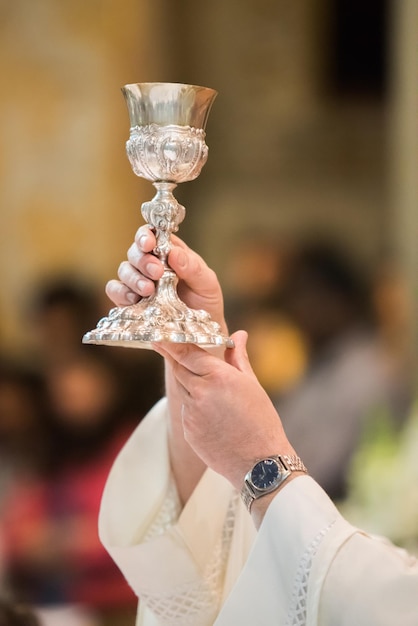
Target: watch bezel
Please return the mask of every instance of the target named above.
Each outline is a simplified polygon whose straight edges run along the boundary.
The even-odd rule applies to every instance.
[[[253,487],[259,491],[266,492],[277,485],[281,478],[283,470],[276,459],[270,458],[266,458],[256,462],[251,470],[249,479]],[[260,474],[261,468],[264,468],[264,481]],[[273,467],[274,469],[274,473],[272,473]]]
[[[253,492],[254,497],[269,493],[277,489],[277,488],[291,473],[289,469],[285,467],[280,458],[271,456],[261,459],[255,463],[251,469],[247,474],[244,480]],[[276,467],[277,472],[276,476],[270,481],[268,485],[262,485],[257,481],[257,477],[253,475],[261,465],[267,465]]]

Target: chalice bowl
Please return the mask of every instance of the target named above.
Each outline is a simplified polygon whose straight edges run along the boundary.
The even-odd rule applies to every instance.
[[[125,85],[122,89],[128,108],[130,123],[130,135],[126,145],[127,155],[135,174],[152,182],[157,192],[153,199],[142,204],[141,211],[143,217],[155,232],[156,246],[153,252],[162,262],[164,269],[161,279],[157,282],[154,294],[130,306],[112,308],[108,315],[99,321],[96,328],[86,333],[83,338],[83,343],[99,344],[150,349],[152,343],[165,341],[180,343],[192,343],[207,347],[216,346],[232,347],[233,341],[221,332],[220,324],[212,320],[207,311],[190,309],[179,297],[177,291],[178,278],[168,264],[168,256],[172,246],[171,233],[176,232],[185,215],[185,208],[174,198],[173,191],[177,184],[197,178],[208,157],[208,150],[205,140],[205,129],[208,116],[217,92],[209,88],[177,83],[139,83]]]

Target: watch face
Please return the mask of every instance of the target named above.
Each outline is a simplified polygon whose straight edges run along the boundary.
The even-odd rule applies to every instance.
[[[264,459],[256,464],[253,468],[251,474],[251,480],[254,486],[258,489],[267,489],[276,484],[281,474],[278,464],[274,459]]]

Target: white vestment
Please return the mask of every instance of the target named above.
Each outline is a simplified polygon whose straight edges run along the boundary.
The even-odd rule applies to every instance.
[[[258,534],[238,494],[223,477],[210,470],[206,471],[185,507],[181,511],[171,477],[167,441],[167,401],[163,398],[140,424],[115,461],[104,492],[99,522],[101,540],[140,599],[137,626],[351,626],[418,626],[418,561],[385,541],[369,536],[352,526],[341,516],[332,502],[311,477],[298,477],[280,490],[269,507]]]

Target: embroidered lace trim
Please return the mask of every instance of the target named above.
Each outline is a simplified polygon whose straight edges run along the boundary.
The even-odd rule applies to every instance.
[[[168,594],[155,593],[146,589],[141,589],[141,601],[157,616],[160,626],[208,626],[213,624],[219,609],[227,560],[233,533],[235,517],[235,511],[239,501],[239,494],[234,494],[230,501],[220,538],[211,558],[201,577],[186,584],[173,587]],[[181,508],[174,480],[170,487],[160,512],[146,536],[147,540],[160,534],[177,521]]]
[[[289,610],[285,626],[306,626],[307,614],[307,598],[309,578],[314,556],[315,556],[321,543],[336,521],[334,521],[319,532],[307,548],[304,553],[299,563],[294,582],[294,586]]]
[[[145,542],[159,535],[162,535],[167,529],[175,524],[181,512],[181,504],[175,483],[171,478],[168,488],[166,496],[162,505],[155,519],[148,529],[143,540]]]

